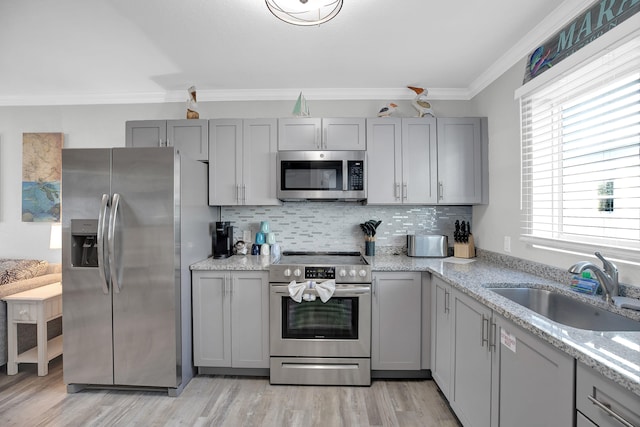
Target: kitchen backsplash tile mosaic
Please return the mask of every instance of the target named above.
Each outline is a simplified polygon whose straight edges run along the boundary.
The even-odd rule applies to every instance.
[[[275,233],[277,241],[283,250],[348,251],[358,250],[364,253],[364,235],[358,225],[370,219],[383,221],[377,229],[376,240],[376,253],[389,253],[406,252],[406,234],[443,234],[449,236],[449,244],[453,245],[454,220],[469,221],[473,227],[471,206],[370,206],[340,202],[331,203],[317,202],[289,202],[279,206],[221,207],[221,221],[231,221],[234,228],[234,236],[235,240],[250,238],[253,243],[261,221],[269,221],[271,231]]]

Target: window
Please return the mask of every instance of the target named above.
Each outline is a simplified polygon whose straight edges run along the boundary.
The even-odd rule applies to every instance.
[[[600,249],[611,253],[619,259],[637,261],[640,257],[640,37],[636,37],[612,50],[611,49],[521,97],[522,141],[522,182],[523,240],[548,247],[585,253]]]

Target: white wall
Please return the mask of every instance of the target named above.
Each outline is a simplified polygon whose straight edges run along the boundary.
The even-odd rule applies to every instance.
[[[489,144],[489,168],[490,202],[488,206],[474,206],[473,211],[474,235],[478,246],[484,249],[504,254],[504,236],[511,236],[511,251],[508,255],[562,268],[567,268],[577,261],[588,259],[600,263],[594,256],[590,257],[567,254],[535,248],[519,240],[520,228],[520,149],[519,104],[514,98],[514,91],[521,86],[525,67],[524,59],[506,72],[472,100],[474,115],[488,116]],[[617,262],[620,276],[620,282],[640,286],[640,267]],[[605,250],[602,255],[607,256]]]
[[[185,103],[167,103],[163,104],[84,106],[17,107],[0,107],[0,257],[31,258],[47,259],[51,262],[60,262],[61,250],[49,250],[50,223],[22,223],[21,216],[22,132],[63,132],[65,136],[64,148],[98,148],[124,146],[125,136],[125,121],[130,120],[157,119],[180,119],[185,117]],[[200,118],[237,118],[286,117],[291,115],[296,100],[267,102],[211,102],[199,104]],[[311,114],[318,117],[373,117],[387,101],[308,101]],[[434,108],[437,114],[451,116],[467,116],[471,114],[470,102],[452,101],[434,101]],[[401,116],[414,116],[415,111],[408,101],[400,101],[397,114]]]

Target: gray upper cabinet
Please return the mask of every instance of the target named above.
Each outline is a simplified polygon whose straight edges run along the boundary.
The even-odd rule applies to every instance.
[[[437,172],[436,119],[428,117],[423,118],[373,118],[367,120],[367,146],[368,176],[367,180],[368,204],[433,204],[437,202]]]
[[[437,118],[437,127],[438,151],[437,157],[438,171],[438,204],[479,204],[488,202],[487,162],[487,120],[482,118]]]
[[[208,120],[199,119],[193,120],[153,120],[131,121],[126,121],[126,147],[154,147],[173,146],[179,149],[182,154],[194,159],[202,161],[208,161]]]
[[[209,204],[224,206],[247,205],[279,205],[280,201],[276,198],[276,169],[277,119],[216,119],[210,121],[209,150]]]
[[[282,151],[291,150],[366,150],[366,135],[365,118],[319,118],[301,117],[299,118],[282,118],[278,120],[278,149]]]

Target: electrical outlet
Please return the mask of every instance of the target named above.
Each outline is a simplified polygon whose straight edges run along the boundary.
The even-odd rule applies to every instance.
[[[243,233],[243,240],[245,243],[249,243],[252,242],[251,233],[251,231],[249,230],[244,230]]]
[[[508,253],[512,252],[511,251],[511,240],[510,236],[504,236],[504,251]]]

